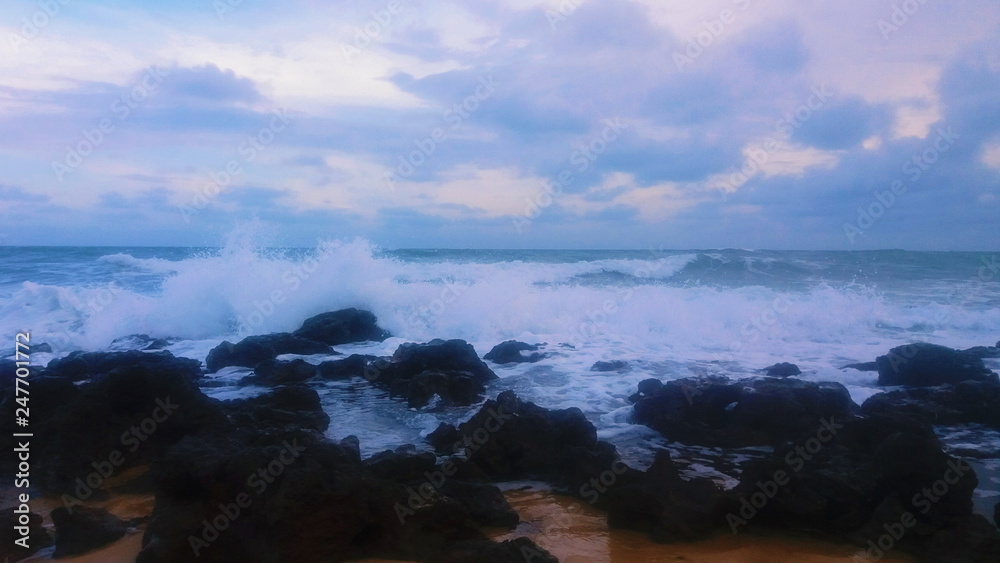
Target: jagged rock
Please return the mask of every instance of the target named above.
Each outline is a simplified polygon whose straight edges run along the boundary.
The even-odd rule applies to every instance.
[[[545,358],[546,354],[535,352],[539,349],[539,345],[533,345],[513,340],[508,340],[493,347],[483,358],[498,364],[519,363],[533,363]],[[526,356],[521,352],[528,351],[534,352]]]
[[[335,345],[368,341],[382,341],[391,336],[388,332],[378,327],[376,316],[367,311],[351,308],[331,312],[323,313],[307,319],[300,328],[293,333],[296,336],[325,343],[329,345]]]
[[[237,399],[226,401],[223,406],[233,423],[242,431],[252,431],[264,434],[272,433],[276,430],[309,429],[323,432],[329,427],[330,417],[323,409],[318,393],[313,389],[299,385],[289,385],[275,389],[268,393],[247,399]]]
[[[628,362],[621,360],[614,360],[612,361],[597,361],[591,366],[590,371],[601,372],[623,371],[628,368]]]
[[[174,356],[169,352],[144,352],[132,350],[123,352],[74,352],[65,357],[51,361],[45,369],[44,374],[48,376],[61,377],[74,381],[83,381],[116,369],[136,367],[167,370],[184,375],[193,380],[202,377],[201,364],[196,360]]]
[[[940,425],[980,424],[1000,429],[1000,385],[974,381],[965,381],[955,385],[944,385],[937,387],[923,387],[900,389],[874,395],[869,398],[862,404],[861,409],[864,414],[907,417]]]
[[[788,377],[800,375],[802,373],[799,367],[795,364],[786,362],[778,363],[763,369],[764,375],[775,377]]]
[[[282,354],[298,354],[302,355],[327,354],[333,352],[329,346],[321,342],[304,338],[288,333],[275,333],[248,337],[235,344],[225,341],[211,350],[206,359],[206,365],[208,373],[213,373],[225,367],[236,366],[253,368],[262,361],[273,359]]]
[[[447,404],[466,405],[481,401],[487,383],[498,376],[480,359],[471,345],[462,340],[434,340],[425,344],[402,344],[389,360],[379,360],[367,365],[364,376],[375,384],[388,388],[393,396],[404,396],[412,407],[423,407],[437,394]]]
[[[804,432],[811,432],[821,425],[821,420],[836,418],[839,422],[854,417],[858,407],[851,400],[848,391],[840,384],[827,382],[815,383],[792,379],[747,379],[733,382],[724,377],[685,379],[670,381],[657,388],[650,382],[643,382],[644,393],[637,395],[633,413],[636,422],[653,428],[669,439],[692,445],[735,447],[778,445],[795,438]]]
[[[965,352],[938,345],[920,342],[891,349],[889,354],[876,358],[879,374],[878,385],[883,386],[905,385],[910,386],[934,386],[948,383],[955,384],[968,380],[1000,383],[997,375],[986,368],[981,357]]]
[[[105,546],[123,537],[126,533],[127,529],[123,521],[102,509],[82,507],[76,507],[71,510],[60,506],[51,512],[51,517],[55,527],[55,548],[54,557],[59,558],[83,554]]]
[[[409,406],[413,408],[420,408],[426,406],[435,395],[439,396],[446,405],[471,405],[482,399],[486,387],[472,373],[465,371],[449,371],[427,370],[409,379],[398,379],[394,381],[391,387],[392,394],[405,397]]]

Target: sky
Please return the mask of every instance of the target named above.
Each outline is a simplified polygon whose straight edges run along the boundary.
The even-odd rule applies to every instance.
[[[5,3],[0,11],[0,245],[218,246],[234,229],[256,224],[282,246],[309,246],[321,239],[364,238],[388,248],[680,248],[992,250],[1000,249],[1000,7],[995,0],[851,0],[799,2],[775,0],[502,0],[450,1],[44,0]]]

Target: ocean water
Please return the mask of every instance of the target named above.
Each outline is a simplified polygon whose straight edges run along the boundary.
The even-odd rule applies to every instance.
[[[310,250],[273,248],[237,235],[223,248],[0,247],[0,334],[12,335],[30,330],[33,343],[50,343],[54,352],[33,354],[39,365],[76,349],[107,350],[115,338],[140,333],[171,340],[172,353],[201,360],[222,340],[297,328],[308,316],[349,306],[371,310],[394,336],[385,342],[337,347],[338,351],[390,355],[401,343],[460,337],[473,344],[481,356],[507,338],[542,344],[547,357],[538,363],[492,366],[501,379],[490,386],[489,397],[511,388],[523,398],[549,408],[580,407],[597,426],[600,436],[617,444],[627,460],[642,465],[654,447],[665,445],[656,433],[630,423],[628,397],[645,378],[673,379],[711,373],[741,379],[781,360],[799,364],[806,380],[842,382],[858,403],[877,392],[876,374],[840,369],[847,363],[870,361],[894,346],[920,340],[960,348],[995,344],[1000,337],[1000,257],[994,253],[881,251],[839,252],[644,249],[628,251],[385,250],[362,240],[325,242]],[[418,443],[442,421],[455,422],[470,416],[478,407],[410,409],[362,380],[325,383],[319,390],[331,418],[330,438],[358,435],[365,454],[407,443]],[[214,377],[229,385],[205,389],[221,399],[263,392],[234,385],[248,370],[230,367]],[[957,443],[982,442],[984,448],[1000,453],[998,434],[956,434]],[[589,370],[597,360],[626,360],[625,372],[598,373]],[[691,467],[709,472],[695,460]]]

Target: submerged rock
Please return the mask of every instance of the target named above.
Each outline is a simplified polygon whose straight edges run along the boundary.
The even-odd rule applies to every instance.
[[[498,364],[519,363],[533,363],[541,360],[545,358],[546,354],[535,352],[539,349],[539,345],[533,345],[513,340],[508,340],[493,347],[483,358]],[[530,355],[524,355],[525,350],[532,352]]]
[[[239,385],[250,385],[273,386],[300,383],[317,376],[318,371],[316,366],[301,359],[297,359],[289,361],[283,361],[272,359],[268,359],[257,364],[254,368],[254,374],[241,378]]]
[[[235,344],[225,341],[211,350],[206,359],[206,365],[208,373],[213,373],[225,367],[236,366],[253,368],[261,362],[273,359],[280,355],[289,354],[311,355],[316,354],[328,354],[332,352],[331,348],[324,343],[287,333],[275,333],[248,337]]]
[[[991,382],[1000,382],[996,373],[987,369],[979,356],[943,346],[925,343],[916,343],[892,348],[889,353],[876,359],[879,374],[878,386],[934,386],[948,383],[955,384],[968,380]]]
[[[368,341],[382,341],[391,336],[388,332],[378,327],[375,315],[370,312],[353,308],[324,313],[308,318],[300,328],[293,333],[296,337],[322,342],[331,346],[335,345]]]
[[[625,371],[628,367],[628,362],[621,360],[613,360],[611,361],[596,361],[591,367],[589,371],[600,372]]]

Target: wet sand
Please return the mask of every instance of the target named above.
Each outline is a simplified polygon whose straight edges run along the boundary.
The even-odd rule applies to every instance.
[[[499,541],[526,536],[554,555],[563,563],[749,563],[839,563],[862,560],[854,557],[863,553],[855,546],[828,542],[793,534],[782,534],[752,529],[736,534],[725,533],[699,542],[668,544],[655,544],[642,533],[607,528],[605,514],[582,501],[535,488],[527,490],[513,490],[505,493],[510,504],[521,516],[522,522],[515,531],[495,531],[490,537]],[[131,563],[140,551],[143,531],[139,529],[107,547],[82,556],[59,559],[66,563]],[[107,501],[86,504],[105,509],[123,519],[147,516],[152,512],[153,495],[116,495]],[[51,528],[50,511],[62,504],[58,498],[32,500],[32,509],[46,518],[46,525]],[[889,553],[879,561],[889,563],[914,562],[913,558],[900,553]],[[31,562],[52,561],[50,548],[24,561]],[[382,559],[366,559],[360,563],[400,563]]]

